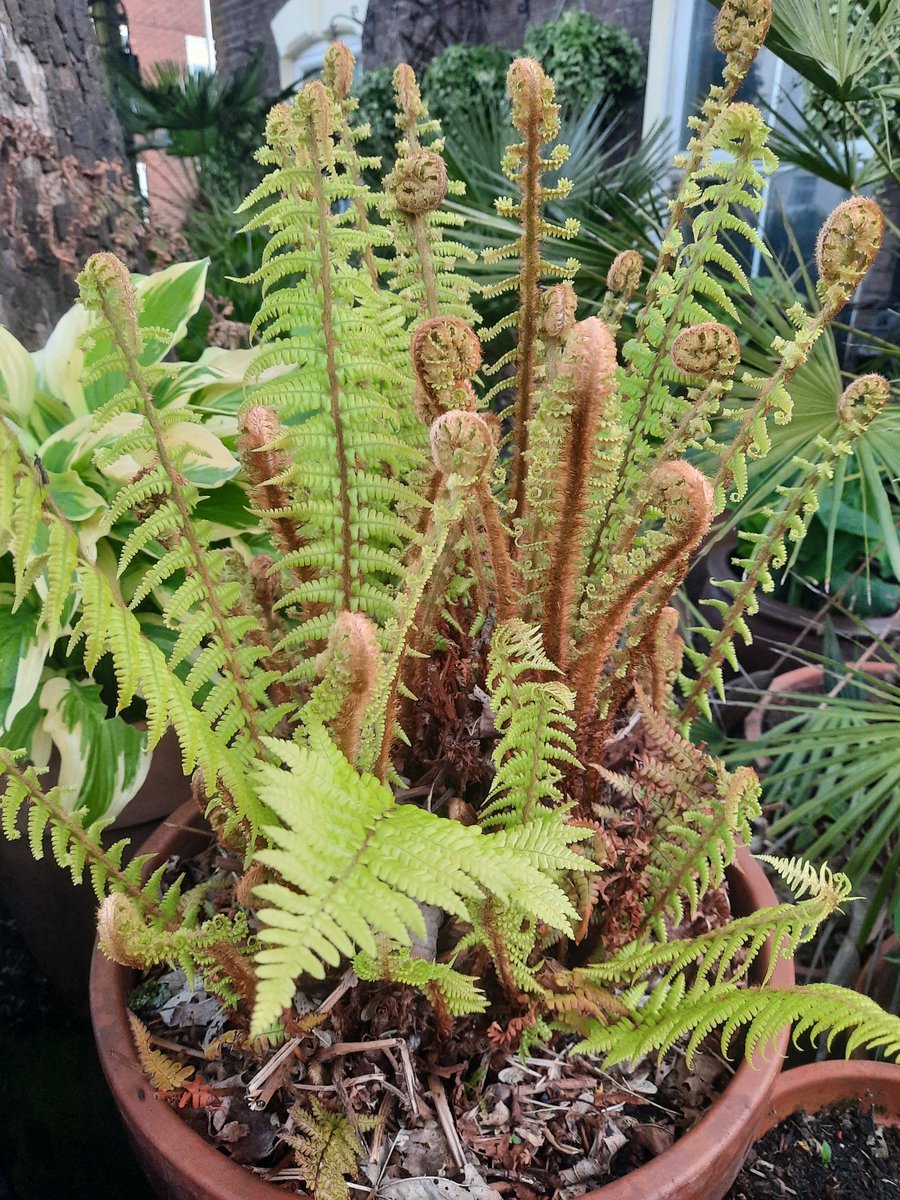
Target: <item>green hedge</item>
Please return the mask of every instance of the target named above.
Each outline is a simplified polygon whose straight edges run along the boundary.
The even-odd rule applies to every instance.
[[[627,100],[642,82],[642,53],[639,44],[620,26],[606,24],[588,12],[569,10],[557,19],[528,28],[520,53],[536,57],[556,83],[557,99],[564,111],[579,114],[591,104],[610,99]],[[436,56],[422,74],[422,91],[431,113],[440,120],[447,135],[452,138],[471,113],[506,104],[506,73],[514,53],[495,46],[453,44]],[[397,134],[393,118],[394,108],[391,74],[386,67],[364,73],[357,87],[360,120],[370,122],[373,136],[365,148],[392,162]]]

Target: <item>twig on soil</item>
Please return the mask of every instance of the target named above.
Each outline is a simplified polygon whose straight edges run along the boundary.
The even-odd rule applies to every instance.
[[[458,1171],[464,1170],[466,1163],[464,1149],[455,1124],[441,1079],[435,1075],[430,1075],[429,1080],[429,1090],[434,1103],[437,1116],[449,1148],[454,1163]]]
[[[408,1094],[409,1108],[412,1114],[427,1117],[432,1115],[422,1100],[409,1049],[404,1038],[385,1038],[366,1041],[336,1043],[319,1051],[316,1056],[316,1061],[323,1063],[337,1057],[357,1053],[366,1053],[373,1050],[386,1050],[395,1049],[399,1052],[402,1064],[402,1073]]]
[[[247,1084],[247,1100],[250,1108],[258,1111],[265,1107],[262,1097],[266,1082],[295,1052],[300,1044],[301,1038],[290,1038],[273,1056]]]

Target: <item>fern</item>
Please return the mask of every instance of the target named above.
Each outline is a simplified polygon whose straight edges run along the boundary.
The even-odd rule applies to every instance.
[[[268,227],[271,235],[260,268],[251,279],[263,284],[264,300],[253,326],[265,342],[248,377],[252,384],[273,367],[289,368],[253,389],[252,403],[271,407],[284,425],[283,443],[289,452],[290,470],[283,482],[290,497],[290,508],[273,516],[288,517],[304,530],[303,545],[277,558],[277,568],[298,573],[301,581],[278,601],[281,608],[297,610],[301,619],[286,634],[277,648],[290,651],[324,639],[338,611],[361,611],[383,626],[393,615],[392,585],[403,573],[402,553],[415,532],[397,508],[416,509],[416,495],[401,482],[421,461],[418,450],[397,435],[410,425],[411,378],[395,364],[405,357],[403,317],[350,261],[353,255],[389,237],[383,229],[352,229],[353,205],[335,212],[336,204],[365,197],[347,170],[347,150],[331,141],[336,119],[334,103],[321,83],[307,85],[291,107],[277,106],[268,119],[268,145],[259,157],[273,168],[243,206],[262,205],[246,228]]]
[[[514,419],[511,493],[514,515],[521,517],[524,512],[532,396],[539,364],[539,284],[542,276],[570,278],[578,265],[571,259],[563,268],[544,259],[541,248],[544,238],[570,239],[576,236],[580,225],[572,218],[559,227],[542,216],[545,202],[566,198],[572,183],[564,179],[551,188],[541,182],[542,173],[559,169],[568,157],[567,147],[557,145],[543,158],[543,147],[554,141],[559,131],[558,107],[554,102],[554,85],[534,59],[518,59],[511,65],[507,80],[513,123],[523,140],[508,147],[502,166],[504,174],[519,190],[519,200],[502,197],[495,202],[499,216],[517,220],[522,233],[514,242],[485,252],[483,258],[490,263],[516,257],[520,263],[518,272],[483,290],[486,299],[515,290],[518,297],[518,307],[484,333],[484,341],[489,341],[506,329],[516,328],[516,346],[493,362],[485,373],[497,374],[514,365]],[[508,382],[503,378],[487,393],[487,401],[508,388]]]
[[[570,715],[575,696],[564,684],[533,682],[527,677],[536,672],[558,673],[558,669],[543,652],[539,630],[516,619],[496,628],[492,640],[487,679],[497,731],[502,735],[492,754],[497,773],[480,818],[484,827],[507,827],[532,820],[542,807],[557,809],[564,803],[560,785],[564,767],[578,767],[572,733],[576,723]]]
[[[84,303],[100,317],[88,338],[106,336],[115,348],[97,371],[122,374],[126,385],[96,411],[93,422],[99,431],[109,428],[111,420],[130,414],[138,419],[124,435],[112,436],[97,458],[101,466],[124,456],[146,454],[151,464],[120,490],[106,519],[110,525],[132,508],[150,519],[137,525],[121,549],[120,572],[153,540],[165,547],[162,555],[146,574],[131,601],[134,608],[154,590],[177,576],[177,586],[163,609],[163,620],[179,633],[168,662],[171,672],[187,659],[192,659],[185,686],[192,700],[203,693],[200,709],[223,741],[234,742],[244,760],[261,750],[261,739],[285,714],[284,708],[267,709],[267,689],[274,676],[258,667],[264,652],[263,631],[254,617],[234,611],[240,592],[239,584],[224,578],[225,556],[210,552],[210,525],[196,516],[197,489],[189,483],[182,471],[187,444],[173,449],[166,438],[170,427],[185,420],[179,406],[158,409],[153,398],[153,379],[166,368],[144,369],[139,358],[141,331],[137,323],[137,298],[129,275],[112,255],[97,255],[79,277]]]
[[[788,559],[787,540],[798,544],[804,537],[810,521],[818,508],[817,487],[831,477],[836,464],[852,452],[853,441],[869,426],[889,397],[887,382],[878,376],[862,376],[849,386],[839,401],[839,436],[831,442],[819,437],[817,445],[822,455],[814,462],[795,458],[795,465],[800,475],[798,483],[776,487],[782,503],[776,508],[767,505],[761,511],[769,522],[763,533],[743,533],[741,537],[752,545],[749,555],[735,560],[742,573],[742,579],[717,581],[715,585],[732,594],[731,602],[708,600],[702,602],[720,613],[721,625],[717,629],[706,624],[694,627],[692,632],[706,639],[709,644],[706,653],[687,647],[685,653],[696,669],[696,677],[682,681],[685,700],[683,719],[688,722],[699,710],[709,714],[708,689],[713,684],[720,696],[724,696],[723,663],[738,666],[731,640],[738,634],[748,643],[751,636],[745,618],[758,612],[757,588],[769,593],[774,587],[773,571],[784,567]]]
[[[296,977],[303,971],[321,978],[325,968],[360,950],[376,956],[379,933],[408,946],[411,934],[425,934],[419,903],[433,904],[464,921],[470,919],[470,906],[490,894],[516,904],[522,912],[559,930],[570,929],[576,912],[552,877],[553,872],[591,869],[569,846],[584,837],[584,831],[545,821],[489,834],[396,802],[391,790],[371,776],[358,774],[324,735],[312,733],[308,748],[270,741],[270,750],[288,767],[288,773],[263,764],[259,770],[260,794],[282,820],[282,827],[266,828],[273,847],[258,852],[258,859],[277,872],[283,882],[259,885],[262,948],[257,957],[259,984],[252,1028],[259,1031],[291,1003]]]
[[[763,249],[751,225],[774,162],[760,113],[734,97],[769,27],[768,0],[724,0],[715,35],[725,72],[695,119],[668,228],[640,300],[642,256],[627,250],[612,265],[600,316],[579,320],[572,262],[554,267],[544,245],[576,234],[577,222],[550,223],[547,206],[566,198],[568,182],[547,183],[565,162],[552,84],[534,60],[516,60],[508,77],[516,139],[502,165],[515,193],[496,205],[519,233],[486,258],[515,265],[485,298],[515,295],[514,306],[483,337],[505,340],[486,372],[495,383],[479,401],[482,360],[475,287],[466,273],[437,124],[429,119],[410,68],[397,69],[398,161],[379,189],[350,94],[354,58],[343,46],[329,49],[324,76],[270,113],[260,161],[268,172],[246,201],[247,229],[269,234],[254,281],[263,287],[237,428],[248,519],[228,543],[192,480],[189,411],[170,402],[175,365],[153,362],[138,288],[112,255],[94,256],[80,278],[96,445],[95,468],[105,480],[133,461],[133,477],[109,489],[102,554],[64,514],[30,445],[7,420],[0,425],[0,536],[14,604],[34,614],[41,647],[65,636],[80,673],[111,669],[116,709],[145,705],[150,747],[173,725],[187,775],[222,844],[245,856],[234,907],[221,912],[205,886],[188,890],[102,843],[103,826],[67,809],[14,748],[0,752],[3,832],[53,856],[78,882],[87,871],[99,896],[101,947],[127,965],[178,964],[248,1018],[257,1046],[273,1038],[304,974],[319,978],[349,959],[362,979],[417,989],[433,1007],[432,1036],[451,1039],[459,1016],[485,1034],[488,997],[501,992],[510,1014],[506,1044],[526,1047],[574,1031],[585,1046],[619,1060],[721,1030],[724,1045],[741,1029],[750,1053],[794,1017],[801,1031],[854,1029],[849,1042],[898,1049],[896,1023],[835,989],[747,988],[747,973],[769,938],[775,959],[791,954],[848,898],[846,880],[796,861],[771,863],[798,897],[693,939],[677,935],[724,876],[759,809],[756,775],[729,772],[689,735],[757,602],[806,530],[820,487],[888,397],[884,380],[864,376],[840,397],[838,434],[785,480],[716,612],[684,647],[673,598],[714,518],[748,487],[748,463],[768,450],[771,423],[789,421],[791,377],[873,263],[884,229],[877,204],[854,196],[825,221],[817,248],[817,307],[791,310],[794,333],[776,343],[768,376],[740,377],[736,303],[747,283],[732,240]],[[342,1197],[359,1148],[343,1118],[316,1107],[294,1111],[293,1147],[308,1186]],[[427,905],[443,919],[438,959],[414,957]],[[508,390],[513,403],[499,420],[484,406]],[[736,378],[753,399],[740,410],[728,400]],[[158,613],[168,636],[165,653],[148,634]],[[636,313],[621,351],[614,341],[630,305]],[[686,700],[679,714],[672,689],[679,675]]]
[[[193,1066],[178,1063],[163,1052],[152,1047],[150,1034],[147,1028],[134,1013],[129,1010],[127,1016],[139,1063],[142,1069],[157,1090],[164,1093],[181,1091],[194,1075]]]
[[[290,1111],[294,1131],[284,1138],[294,1151],[295,1160],[304,1180],[317,1200],[346,1200],[350,1193],[344,1176],[357,1176],[360,1150],[359,1136],[345,1116],[327,1111],[314,1097],[310,1097],[308,1110],[297,1104]],[[376,1119],[364,1116],[357,1118],[357,1128],[366,1130],[374,1125]]]
[[[445,195],[462,195],[465,185],[448,179],[441,153],[443,146],[438,122],[430,120],[412,68],[404,64],[396,69],[393,79],[398,109],[396,121],[402,135],[394,168],[385,180],[385,192],[380,202],[380,212],[391,228],[393,245],[390,286],[396,292],[411,318],[445,315],[459,317],[473,324],[479,320],[469,301],[473,286],[470,276],[459,268],[462,263],[471,264],[478,256],[460,242],[445,236],[445,231],[461,227],[464,218],[443,207]]]
[[[478,986],[478,981],[475,977],[461,973],[448,964],[413,956],[406,947],[395,943],[381,943],[375,956],[360,952],[353,959],[353,968],[359,979],[397,983],[411,987],[422,993],[434,1008],[444,1036],[450,1035],[451,1018],[485,1011],[488,1007],[488,1000]]]
[[[572,1049],[577,1053],[603,1053],[607,1064],[638,1060],[652,1052],[662,1057],[680,1040],[687,1037],[686,1056],[689,1065],[703,1040],[719,1028],[722,1053],[728,1054],[733,1036],[742,1031],[745,1055],[749,1058],[756,1052],[771,1052],[782,1030],[793,1024],[795,1043],[803,1034],[813,1039],[827,1032],[829,1048],[836,1036],[849,1032],[845,1047],[847,1056],[857,1049],[880,1050],[889,1056],[900,1057],[900,1018],[884,1012],[873,1000],[858,992],[824,983],[786,989],[739,987],[724,983],[711,987],[654,989],[651,1004],[634,1008],[627,1019],[608,1025],[593,1022],[590,1033]]]

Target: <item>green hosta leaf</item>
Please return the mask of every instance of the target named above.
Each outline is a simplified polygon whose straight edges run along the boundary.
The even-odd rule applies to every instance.
[[[90,318],[81,304],[75,304],[61,318],[51,333],[45,346],[33,355],[36,371],[36,387],[68,405],[73,416],[81,416],[89,411],[81,381],[85,356],[79,340],[89,326]]]
[[[18,423],[26,422],[33,406],[35,394],[35,366],[30,354],[6,328],[0,325],[0,411]]]
[[[31,595],[13,613],[14,587],[3,583],[0,587],[0,738],[12,749],[18,749],[20,745],[12,745],[6,735],[16,717],[32,699],[37,689],[46,660],[52,646],[48,639],[38,631],[40,609]]]
[[[67,470],[63,472],[49,472],[49,491],[54,502],[67,520],[74,522],[83,522],[106,508],[107,503],[103,496],[86,484],[75,470]]]
[[[60,757],[59,784],[71,809],[84,807],[90,820],[103,816],[114,818],[135,795],[146,778],[152,757],[146,748],[146,736],[118,716],[109,717],[107,708],[100,695],[100,686],[93,683],[78,683],[56,675],[45,683],[39,697],[44,729],[58,749]]]
[[[170,337],[164,342],[152,337],[147,339],[142,360],[145,364],[160,361],[186,334],[189,321],[200,308],[205,292],[209,259],[203,259],[185,263],[175,263],[161,271],[142,278],[135,276],[141,327],[170,331]]]

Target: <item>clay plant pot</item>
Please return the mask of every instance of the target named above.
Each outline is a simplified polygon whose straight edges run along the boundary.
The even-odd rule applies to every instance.
[[[286,1193],[275,1185],[265,1183],[215,1149],[190,1128],[170,1106],[156,1098],[137,1061],[126,1016],[127,998],[137,979],[136,972],[113,964],[95,949],[91,973],[91,1015],[101,1064],[140,1162],[161,1200],[284,1200]],[[776,1051],[750,1065],[742,1062],[724,1091],[697,1125],[663,1154],[626,1177],[589,1193],[583,1200],[721,1200],[736,1175],[760,1121],[781,1066],[788,1035],[785,1030]],[[160,826],[143,849],[162,858],[193,855],[206,844],[201,819],[194,805],[186,805]],[[775,895],[760,867],[744,848],[728,875],[734,912],[742,915],[776,903]],[[793,964],[782,961],[776,966],[772,984],[782,987],[794,984]],[[768,950],[759,955],[754,974],[766,970]]]
[[[13,843],[0,836],[0,898],[15,922],[29,951],[64,1000],[83,1018],[88,1015],[88,984],[95,931],[96,898],[88,881],[73,889],[70,874],[57,866],[49,849],[49,835],[45,835],[43,859],[33,859],[25,835]],[[189,781],[184,776],[177,738],[173,730],[168,730],[154,751],[148,775],[140,790],[102,837],[107,846],[124,837],[131,842],[126,858],[147,839],[160,820],[189,799]],[[24,831],[24,818],[19,827]]]
[[[767,718],[778,713],[778,696],[787,693],[821,694],[824,690],[824,667],[811,665],[797,668],[774,677],[767,686],[766,693],[749,712],[744,723],[744,736],[749,741],[757,741],[761,737]],[[895,663],[870,661],[863,664],[862,670],[876,678],[889,678],[898,672]],[[766,766],[766,762],[760,759],[757,765]]]
[[[800,609],[759,592],[759,610],[754,616],[746,618],[753,639],[751,645],[745,645],[742,638],[735,638],[735,649],[741,668],[748,673],[776,669],[784,663],[784,652],[778,645],[791,645],[798,654],[824,655],[824,622],[811,611]],[[712,544],[698,562],[691,589],[693,599],[704,597],[730,601],[730,593],[713,586],[712,580],[739,579],[738,573],[731,562],[736,550],[736,535],[732,532]],[[858,622],[832,611],[829,616],[844,659],[857,657],[862,643],[866,641],[866,630],[881,639],[898,626],[896,616],[864,618],[864,628]],[[713,609],[703,608],[705,619],[714,624],[718,615]]]
[[[784,1072],[777,1081],[762,1115],[755,1136],[759,1138],[784,1119],[800,1111],[813,1114],[835,1105],[854,1102],[867,1108],[873,1105],[876,1122],[889,1126],[900,1126],[900,1065],[896,1064],[853,1059],[848,1061],[826,1061],[804,1065]]]

